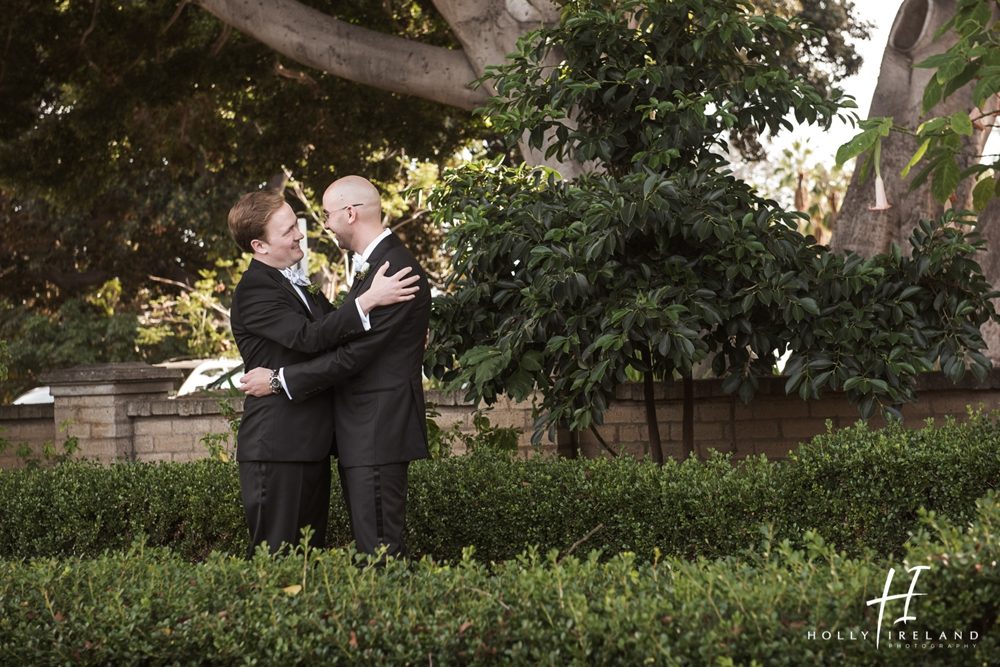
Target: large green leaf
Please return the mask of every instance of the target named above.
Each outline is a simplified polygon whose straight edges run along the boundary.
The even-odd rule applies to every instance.
[[[942,203],[946,202],[954,192],[960,180],[961,172],[953,156],[946,156],[933,171],[931,191],[936,200]]]

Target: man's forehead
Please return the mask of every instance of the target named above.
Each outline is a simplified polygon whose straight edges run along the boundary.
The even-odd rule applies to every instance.
[[[347,196],[343,188],[331,187],[324,192],[323,199],[324,206],[328,204],[335,205]]]
[[[377,201],[379,195],[375,186],[366,180],[354,177],[345,177],[328,186],[324,194],[324,202],[328,201],[339,206],[361,202]]]

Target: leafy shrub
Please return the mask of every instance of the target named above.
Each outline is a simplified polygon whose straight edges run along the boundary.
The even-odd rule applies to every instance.
[[[660,466],[632,460],[519,460],[486,447],[467,455],[412,464],[408,516],[410,554],[456,561],[470,544],[484,562],[510,559],[530,545],[564,552],[600,549],[609,554],[630,550],[641,560],[651,560],[655,551],[688,558],[732,555],[757,544],[762,524],[770,525],[776,537],[797,543],[808,529],[855,556],[871,549],[882,555],[899,554],[923,507],[960,522],[971,518],[975,500],[1000,484],[1000,423],[979,414],[969,421],[912,431],[895,426],[875,431],[862,425],[817,437],[783,462],[770,463],[760,456],[734,464],[722,456]],[[200,559],[213,549],[237,555],[247,546],[235,464],[209,460],[182,464],[122,464],[105,467],[83,463],[65,464],[50,470],[0,470],[0,557],[94,555],[106,549],[124,549],[142,534],[151,546],[169,546],[187,558]],[[351,541],[340,493],[334,493],[329,532],[330,544],[341,545]]]
[[[863,543],[882,554],[896,550],[916,523],[919,509],[923,506],[960,521],[970,519],[973,499],[1000,487],[1000,426],[994,418],[970,413],[970,422],[959,424],[950,419],[941,427],[928,426],[918,430],[906,430],[898,426],[879,430],[870,429],[861,425],[816,437],[798,448],[780,468],[777,481],[784,510],[776,516],[783,532],[793,534],[804,528],[819,528],[830,541],[846,547]]]
[[[260,554],[251,562],[214,552],[200,565],[188,562],[175,552],[136,544],[128,551],[95,559],[0,561],[0,662],[7,664],[365,664],[623,664],[912,665],[998,664],[1000,637],[996,631],[996,611],[1000,603],[1000,539],[1000,508],[993,494],[981,502],[978,518],[965,532],[930,515],[908,549],[907,561],[851,559],[810,532],[802,549],[768,540],[748,559],[689,560],[669,558],[641,564],[632,553],[621,553],[602,563],[596,551],[582,559],[532,551],[493,567],[465,556],[454,565],[390,560],[385,568],[359,567],[350,550],[298,551],[285,559]],[[881,592],[889,567],[930,564],[907,611],[916,618],[905,626],[907,633],[963,632],[957,647],[911,648],[894,646],[885,634],[904,607],[902,599],[889,602],[878,649],[874,642],[878,610],[865,604]],[[822,639],[823,631],[856,636],[855,640]]]
[[[0,472],[0,493],[5,511],[0,519],[4,532],[0,539],[0,554],[6,557],[93,555],[106,549],[124,549],[140,534],[148,535],[149,544],[168,545],[191,558],[202,557],[212,549],[237,550],[246,540],[235,465],[210,460],[182,464],[121,464],[102,466],[90,463],[66,463],[50,469],[26,469]]]

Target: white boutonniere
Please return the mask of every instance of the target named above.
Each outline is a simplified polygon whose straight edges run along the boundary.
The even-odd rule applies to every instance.
[[[354,277],[355,281],[363,281],[368,273],[370,269],[370,265],[366,260],[359,268],[356,272]]]

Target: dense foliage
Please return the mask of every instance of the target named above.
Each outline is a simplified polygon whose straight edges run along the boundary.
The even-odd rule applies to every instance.
[[[872,549],[881,554],[899,553],[923,506],[960,522],[971,518],[975,499],[1000,486],[1000,425],[982,416],[969,422],[913,431],[895,427],[877,432],[862,426],[820,436],[778,464],[755,457],[734,465],[724,457],[658,466],[632,460],[517,460],[483,447],[466,456],[414,463],[411,469],[408,514],[409,545],[412,555],[454,560],[470,545],[482,561],[507,560],[532,544],[543,551],[600,548],[608,556],[627,549],[645,562],[657,552],[686,558],[726,556],[755,546],[765,525],[777,539],[799,540],[805,530],[813,530],[832,543],[856,555]],[[191,559],[203,559],[212,549],[232,554],[245,553],[247,535],[239,499],[236,465],[213,460],[182,464],[121,464],[108,467],[73,463],[49,469],[0,471],[0,558],[93,556],[107,549],[120,550],[142,535],[150,546],[167,546]],[[351,537],[340,495],[335,492],[329,530],[331,545],[345,545]]]
[[[341,174],[364,173],[394,194],[401,186],[426,184],[411,174],[418,161],[440,166],[473,137],[484,136],[480,122],[465,112],[365,87],[315,71],[300,71],[292,62],[246,36],[233,31],[193,3],[146,0],[131,2],[38,2],[17,0],[4,6],[0,71],[0,256],[2,338],[15,342],[35,336],[59,349],[56,356],[41,357],[12,345],[12,377],[0,387],[0,401],[32,384],[39,370],[73,363],[143,359],[156,362],[172,356],[216,356],[227,349],[213,333],[228,330],[228,322],[213,306],[226,310],[233,279],[225,264],[239,257],[225,224],[225,213],[238,196],[288,169],[310,194]],[[335,11],[344,20],[442,46],[454,46],[454,37],[430,3],[402,0],[386,3],[338,2]],[[420,251],[436,244],[437,231],[419,214],[408,221],[402,234]],[[121,295],[112,315],[88,307],[85,301],[115,280]],[[340,253],[328,238],[315,235],[310,246],[333,257],[333,273]],[[390,211],[398,221],[418,212],[411,203]],[[201,317],[185,314],[185,300],[201,308]],[[224,288],[220,291],[199,286],[204,279]],[[292,205],[303,211],[307,206],[290,196]]]
[[[737,559],[687,561],[670,557],[644,564],[627,552],[610,558],[542,556],[532,549],[515,560],[489,566],[465,556],[456,564],[390,562],[384,569],[357,566],[348,551],[304,552],[276,560],[261,554],[251,562],[215,554],[199,565],[186,562],[173,552],[137,544],[128,551],[88,560],[0,561],[0,658],[6,664],[340,664],[423,664],[627,665],[754,664],[781,665],[986,665],[1000,660],[996,610],[1000,602],[1000,506],[992,496],[982,501],[974,521],[964,530],[930,515],[909,546],[903,563],[894,558],[852,559],[810,532],[800,550],[763,534],[755,551]],[[918,565],[930,566],[920,577],[902,642],[892,621],[903,608],[903,600],[890,601],[883,620],[878,608],[866,605],[883,587],[888,571]],[[893,592],[904,590],[905,581],[895,580]]]
[[[35,336],[59,350],[53,357],[12,346],[12,376],[0,385],[0,402],[36,383],[38,371],[57,365],[130,359],[215,356],[231,349],[226,317],[234,251],[224,227],[224,212],[236,196],[287,169],[312,193],[338,174],[362,172],[384,187],[392,201],[387,214],[437,277],[440,248],[438,231],[416,202],[398,197],[399,189],[422,186],[460,146],[492,134],[465,112],[364,87],[298,65],[217,20],[194,3],[161,1],[40,3],[16,0],[5,7],[0,79],[0,205],[0,274],[3,278],[2,338],[15,341]],[[785,44],[778,57],[787,70],[822,87],[857,70],[859,57],[843,35],[864,36],[868,27],[857,21],[850,0],[769,0],[755,3],[757,11],[797,15],[818,27],[802,44]],[[395,0],[387,2],[308,0],[306,4],[350,23],[434,46],[460,47],[449,27],[429,0]],[[322,262],[334,260],[322,277],[329,292],[338,286],[337,252],[321,234],[309,240]],[[120,288],[120,301],[110,315],[83,305],[113,282]],[[746,151],[759,153],[756,128],[746,128],[737,141]]]
[[[260,185],[286,167],[311,188],[323,188],[335,174],[364,173],[381,182],[397,178],[397,157],[443,159],[477,129],[464,113],[366,88],[317,72],[300,72],[268,48],[228,28],[191,3],[144,1],[123,3],[44,3],[19,1],[5,10],[5,65],[0,75],[0,95],[7,101],[0,116],[0,236],[4,237],[5,296],[48,305],[117,276],[129,296],[152,274],[181,281],[235,253],[225,226],[225,212],[239,194]],[[448,28],[434,11],[408,0],[394,3],[339,2],[340,17],[381,30],[410,35],[433,44],[452,45]]]
[[[595,171],[568,183],[549,170],[493,160],[452,170],[434,195],[435,215],[449,229],[448,246],[455,253],[451,292],[436,300],[427,371],[490,403],[502,392],[522,400],[537,390],[542,395],[535,437],[545,428],[584,429],[599,423],[616,386],[637,374],[665,381],[685,376],[706,359],[727,388],[747,402],[787,348],[791,350],[788,389],[808,398],[826,389],[844,389],[865,417],[912,399],[915,376],[939,363],[950,378],[959,378],[968,367],[979,376],[988,368],[979,327],[995,315],[990,288],[974,258],[981,245],[957,214],[921,225],[912,238],[913,257],[897,252],[869,259],[834,254],[796,231],[797,214],[786,212],[728,172],[726,133],[735,128],[781,129],[789,114],[827,128],[839,111],[839,90],[829,99],[781,68],[774,51],[800,42],[809,31],[796,22],[754,13],[740,0],[691,0],[684,2],[576,2],[558,27],[536,32],[521,41],[521,51],[493,73],[499,94],[486,111],[490,122],[513,139],[527,133],[537,147],[553,137],[549,152],[594,164]]]

